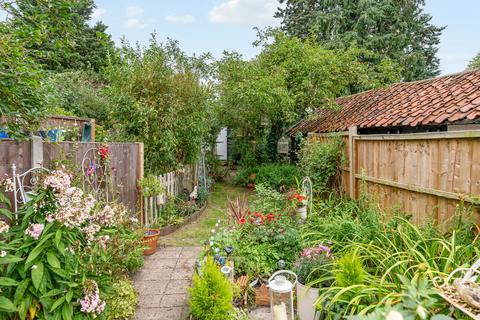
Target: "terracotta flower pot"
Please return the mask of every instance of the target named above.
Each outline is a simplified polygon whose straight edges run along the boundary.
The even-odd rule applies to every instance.
[[[156,252],[157,250],[157,245],[158,239],[160,235],[160,230],[156,229],[147,229],[147,230],[144,235],[143,242],[144,246],[148,247],[148,248],[144,250],[144,255],[150,255]]]

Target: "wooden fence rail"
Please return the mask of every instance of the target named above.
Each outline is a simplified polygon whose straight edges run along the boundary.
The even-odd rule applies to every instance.
[[[342,169],[342,190],[352,198],[358,198],[362,183],[366,190],[389,214],[394,208],[412,214],[413,222],[420,224],[432,219],[438,223],[449,223],[456,212],[459,201],[463,201],[472,206],[477,214],[477,207],[480,203],[480,130],[407,134],[373,135],[358,135],[355,127],[340,135],[345,143],[345,153],[348,163]],[[332,134],[311,134],[310,137],[322,141],[329,140]]]
[[[183,193],[184,191],[191,192],[198,181],[197,165],[188,165],[175,171],[169,172],[157,177],[165,189],[163,193],[159,195],[150,197],[143,197],[144,207],[144,214],[142,220],[143,224],[148,226],[149,225],[160,217],[161,211],[169,197],[174,197]]]

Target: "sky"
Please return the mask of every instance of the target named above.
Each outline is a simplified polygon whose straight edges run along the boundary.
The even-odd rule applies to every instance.
[[[123,36],[132,43],[147,44],[151,33],[155,31],[160,40],[164,40],[168,37],[179,41],[181,48],[189,54],[211,52],[214,57],[220,57],[224,50],[240,52],[246,58],[253,58],[260,49],[251,46],[257,35],[253,27],[279,26],[279,20],[272,17],[278,5],[277,0],[95,0],[97,6],[92,17],[92,23],[100,20],[110,27],[108,31],[118,44]],[[480,0],[426,0],[425,11],[433,16],[432,22],[438,26],[447,26],[442,35],[438,56],[441,60],[440,68],[443,75],[464,70],[467,64],[480,50]]]

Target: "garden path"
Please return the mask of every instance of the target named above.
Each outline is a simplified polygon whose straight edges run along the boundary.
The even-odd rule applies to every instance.
[[[228,208],[227,197],[233,200],[238,196],[245,194],[251,199],[253,194],[250,190],[225,183],[216,183],[209,197],[207,209],[198,220],[182,228],[171,234],[164,237],[160,237],[159,242],[168,246],[202,246],[206,240],[210,237],[210,232],[218,220],[225,220]]]
[[[159,250],[154,254],[145,258],[144,268],[133,277],[135,287],[139,293],[139,304],[136,314],[136,320],[184,320],[188,315],[188,290],[190,286],[196,259],[200,252],[204,241],[209,238],[211,229],[215,226],[218,219],[225,220],[227,211],[227,197],[234,198],[245,193],[250,194],[246,189],[222,183],[217,183],[209,198],[208,205],[203,215],[196,221],[166,236],[159,239]]]
[[[196,258],[200,252],[200,247],[162,247],[154,254],[145,258],[145,263],[143,269],[133,276],[134,286],[139,293],[139,303],[136,314],[136,320],[184,320],[188,315],[187,296],[195,264]]]

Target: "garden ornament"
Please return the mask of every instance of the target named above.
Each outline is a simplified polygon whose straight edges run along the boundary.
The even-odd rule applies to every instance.
[[[446,279],[441,277],[435,277],[432,281],[440,296],[450,303],[453,306],[467,315],[474,319],[480,319],[480,314],[476,314],[480,308],[480,285],[476,283],[477,278],[480,273],[479,269],[480,267],[480,258],[469,268],[458,268],[451,272]],[[459,272],[463,272],[465,276],[452,280],[454,276],[459,273]]]
[[[272,320],[294,320],[295,317],[293,303],[294,302],[293,295],[293,290],[297,282],[297,278],[296,274],[288,270],[281,270],[274,273],[268,280],[268,285],[270,296],[270,305]],[[293,278],[293,282],[288,279],[289,278]]]
[[[12,167],[13,184],[14,202],[14,210],[16,218],[18,218],[16,213],[19,207],[19,204],[25,204],[30,200],[35,188],[39,182],[39,173],[46,173],[51,171],[47,169],[42,167],[35,167],[28,170],[23,173],[17,173],[17,169],[15,164],[13,164]]]

